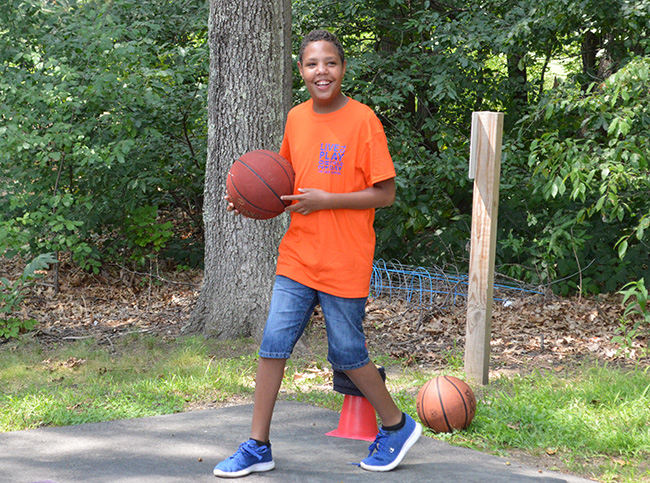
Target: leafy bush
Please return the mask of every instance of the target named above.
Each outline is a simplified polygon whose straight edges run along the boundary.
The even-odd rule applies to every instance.
[[[645,336],[646,340],[646,353],[650,353],[650,305],[648,305],[650,298],[644,279],[627,283],[619,293],[624,296],[622,302],[625,307],[620,329],[621,335],[614,337],[613,340],[619,343],[627,350],[635,350],[634,347],[636,339]]]
[[[53,254],[47,253],[39,255],[35,258],[24,268],[23,272],[19,278],[12,282],[5,277],[0,277],[0,338],[9,338],[16,337],[22,330],[31,330],[36,323],[36,320],[22,320],[16,316],[16,314],[29,290],[31,289],[35,279],[39,276],[38,272],[48,268],[50,264],[59,263]]]
[[[540,246],[547,247],[546,254],[555,252],[555,259],[565,259],[565,268],[556,262],[554,276],[559,278],[581,268],[576,259],[582,260],[583,269],[592,259],[596,264],[584,269],[583,280],[588,277],[592,284],[589,291],[614,291],[628,281],[649,274],[646,230],[650,225],[650,200],[647,195],[650,190],[649,166],[650,151],[647,144],[647,133],[650,128],[650,57],[634,59],[600,85],[593,84],[587,93],[568,81],[559,89],[549,92],[536,111],[521,122],[527,125],[542,123],[543,128],[531,143],[529,161],[535,183],[532,193],[554,208],[542,222],[552,228],[553,239],[540,239]]]
[[[129,218],[143,206],[156,206],[186,221],[174,235],[180,238],[190,231],[201,236],[202,188],[207,133],[205,112],[208,66],[207,27],[207,2],[197,0],[140,2],[130,0],[75,2],[42,6],[41,2],[15,1],[14,7],[0,11],[0,166],[4,189],[0,194],[0,251],[10,247],[15,252],[69,251],[82,267],[98,270],[102,256],[142,244],[141,233],[129,228]],[[160,249],[172,236],[157,238]]]
[[[384,124],[398,174],[398,198],[393,206],[377,213],[378,256],[414,264],[453,266],[462,272],[467,269],[473,184],[467,178],[471,112],[485,110],[505,112],[497,262],[498,271],[529,282],[550,285],[559,293],[615,291],[632,279],[649,278],[647,235],[650,225],[648,147],[643,138],[648,129],[650,35],[648,2],[580,0],[572,1],[433,2],[428,0],[345,0],[330,2],[293,1],[294,52],[303,34],[314,28],[334,25],[349,55],[345,92],[374,108]],[[206,103],[209,52],[207,34],[208,1],[137,0],[46,2],[14,0],[0,14],[0,252],[32,254],[66,250],[81,267],[96,271],[106,257],[143,261],[154,252],[173,257],[184,264],[200,263],[202,248],[202,210],[207,126]],[[296,102],[309,96],[296,75]]]
[[[602,3],[595,0],[467,3],[393,0],[389,2],[350,0],[320,4],[294,0],[295,40],[314,27],[334,26],[349,54],[345,91],[374,108],[384,124],[397,171],[398,197],[393,207],[377,211],[378,255],[386,259],[397,258],[405,263],[447,265],[467,271],[473,184],[466,177],[472,111],[500,111],[505,113],[496,269],[508,276],[550,286],[559,293],[614,291],[633,278],[650,277],[645,236],[650,222],[648,199],[648,145],[643,141],[649,122],[647,68],[650,49],[648,42],[650,9],[620,0]],[[297,90],[297,100],[305,99],[305,92]]]

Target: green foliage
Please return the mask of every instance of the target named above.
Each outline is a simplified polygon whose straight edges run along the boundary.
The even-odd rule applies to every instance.
[[[33,285],[35,279],[39,276],[38,272],[48,268],[50,264],[59,263],[55,256],[49,252],[38,256],[26,265],[20,277],[12,282],[5,277],[0,277],[0,338],[6,339],[16,337],[22,331],[27,330],[31,330],[37,322],[31,319],[27,320],[21,320],[16,314],[23,302],[25,297]]]
[[[345,92],[374,108],[384,124],[398,174],[398,197],[393,207],[377,211],[378,256],[408,263],[467,269],[473,184],[467,177],[471,112],[486,110],[505,112],[497,261],[497,269],[509,276],[553,287],[558,293],[615,291],[632,279],[650,278],[647,256],[650,213],[647,196],[649,148],[643,138],[648,129],[648,60],[650,56],[650,0],[545,0],[468,2],[415,0],[312,2],[293,0],[294,52],[303,34],[314,28],[335,28],[349,54]],[[97,271],[106,257],[141,262],[152,256],[171,257],[185,265],[198,266],[202,259],[202,209],[207,130],[208,8],[207,0],[135,0],[44,2],[33,0],[11,0],[0,16],[0,253],[26,255],[56,251],[69,252],[78,266]],[[296,101],[309,96],[296,74]]]
[[[601,287],[611,292],[628,280],[648,274],[646,229],[650,224],[650,200],[647,195],[650,185],[647,141],[647,132],[650,127],[650,58],[639,58],[631,61],[623,68],[599,85],[593,84],[587,92],[568,82],[562,88],[550,92],[536,111],[521,122],[528,125],[542,122],[543,130],[531,144],[529,161],[536,183],[533,191],[551,206],[558,207],[553,218],[563,220],[563,225],[552,230],[557,240],[542,240],[548,251],[559,250],[562,257],[571,259],[571,250],[582,260],[597,260],[599,264],[584,272]],[[560,277],[577,268],[573,263],[563,271],[556,264],[554,276]],[[575,242],[575,249],[561,238]]]
[[[129,0],[72,2],[59,4],[14,0],[13,7],[0,12],[0,146],[0,243],[1,251],[9,248],[15,252],[69,251],[82,267],[97,271],[102,257],[136,246],[143,247],[143,232],[131,229],[141,221],[128,222],[131,215],[138,217],[143,206],[156,206],[187,221],[173,233],[178,239],[188,231],[201,232],[202,185],[206,144],[205,112],[208,64],[207,29],[207,2],[197,0],[140,2]],[[170,238],[171,226],[158,221],[158,237],[145,243],[159,251]]]
[[[134,209],[127,218],[124,225],[125,234],[127,240],[131,241],[133,245],[130,247],[131,258],[138,260],[142,259],[152,252],[156,255],[166,245],[173,235],[172,226],[172,222],[168,221],[163,223],[158,223],[158,207],[152,206],[143,206]]]
[[[642,138],[648,127],[647,64],[649,54],[650,2],[580,0],[576,2],[549,0],[531,2],[493,1],[478,3],[393,0],[389,2],[350,0],[322,3],[295,0],[294,5],[295,41],[312,28],[334,28],[349,55],[345,89],[350,95],[372,106],[384,124],[397,171],[398,197],[393,207],[377,212],[378,255],[386,259],[397,258],[406,263],[448,265],[467,270],[473,184],[467,179],[471,112],[487,110],[505,112],[497,259],[497,270],[516,278],[551,286],[560,293],[612,291],[648,272],[647,249],[643,236],[650,222],[647,205],[649,148]],[[304,90],[297,90],[297,101],[306,98]]]
[[[619,343],[628,351],[635,350],[635,343],[636,339],[642,337],[645,331],[646,345],[645,352],[650,354],[650,305],[648,305],[650,298],[644,279],[642,279],[626,284],[619,293],[623,295],[623,305],[625,305],[620,331],[621,335],[613,338],[613,341]]]

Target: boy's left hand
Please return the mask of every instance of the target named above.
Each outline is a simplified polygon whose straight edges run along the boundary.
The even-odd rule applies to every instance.
[[[298,191],[302,194],[294,195],[287,195],[280,197],[284,201],[298,201],[286,207],[285,211],[298,213],[303,215],[307,215],[313,212],[327,208],[328,192],[319,189],[307,188],[299,188]]]
[[[373,209],[391,205],[395,198],[395,182],[393,177],[379,182],[360,191],[339,193],[333,193],[318,189],[310,188],[298,188],[299,194],[282,196],[281,199],[285,201],[298,201],[284,209],[287,211],[307,215],[315,211],[322,210],[351,209],[358,210]]]

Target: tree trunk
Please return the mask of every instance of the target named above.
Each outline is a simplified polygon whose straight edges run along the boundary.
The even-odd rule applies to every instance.
[[[581,47],[581,53],[584,79],[583,88],[584,89],[597,79],[597,53],[601,46],[601,38],[591,31],[587,31],[584,35]]]
[[[288,219],[286,214],[271,220],[257,221],[230,214],[223,199],[227,173],[233,161],[246,152],[256,149],[279,150],[286,114],[291,104],[291,0],[210,0],[209,37],[211,58],[208,99],[208,152],[204,190],[205,274],[201,293],[185,331],[225,339],[251,336],[259,338],[266,319],[273,281],[278,244],[286,228]]]
[[[520,67],[520,63],[524,56],[518,53],[508,53],[507,58],[507,68],[509,80],[510,82],[512,103],[514,107],[514,112],[508,114],[515,114],[518,118],[528,102],[528,80],[526,67]]]

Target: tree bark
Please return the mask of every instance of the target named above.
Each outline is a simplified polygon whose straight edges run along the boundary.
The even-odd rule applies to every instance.
[[[513,104],[515,105],[515,112],[519,113],[528,103],[528,79],[526,67],[521,68],[520,63],[523,58],[523,54],[512,53],[508,53],[507,58],[507,67],[508,75],[512,92],[511,96]]]
[[[211,59],[208,95],[208,149],[204,192],[205,274],[202,290],[185,331],[223,339],[260,336],[266,319],[273,281],[278,244],[288,224],[287,214],[264,222],[231,215],[223,199],[227,173],[233,161],[246,152],[256,149],[279,150],[284,124],[291,101],[291,0],[210,0],[209,37]]]
[[[585,76],[585,80],[583,84],[583,88],[586,88],[588,85],[597,80],[597,55],[598,51],[601,46],[601,38],[591,31],[587,31],[584,35],[581,47],[581,52],[583,71],[583,75]]]

